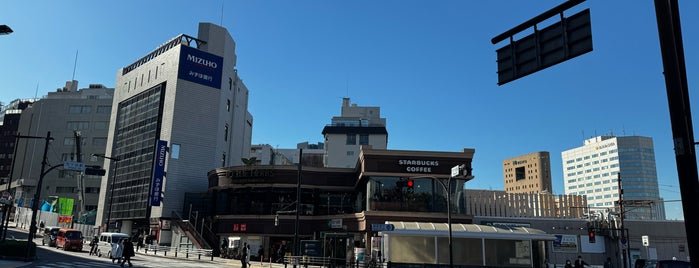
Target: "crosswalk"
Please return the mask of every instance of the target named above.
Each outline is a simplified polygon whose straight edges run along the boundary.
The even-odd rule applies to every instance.
[[[119,265],[110,261],[62,261],[60,262],[35,263],[35,265],[31,265],[31,267],[44,268],[64,268],[68,267],[77,268],[115,267],[120,267]],[[159,262],[137,261],[132,261],[132,268],[171,268],[176,267],[181,268],[192,267],[220,267],[225,265],[209,263],[191,262],[186,262],[188,261],[174,263],[170,261],[163,260]],[[128,268],[128,263],[123,266]]]

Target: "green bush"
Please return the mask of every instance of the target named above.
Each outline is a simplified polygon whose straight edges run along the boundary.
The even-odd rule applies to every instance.
[[[7,257],[13,257],[24,258],[26,254],[27,241],[23,241],[8,239],[4,241],[0,241],[0,256]],[[30,251],[30,258],[34,258],[36,254],[36,244],[32,241]]]

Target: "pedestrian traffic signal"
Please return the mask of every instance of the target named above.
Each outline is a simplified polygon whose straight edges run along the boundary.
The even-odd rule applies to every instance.
[[[595,232],[591,230],[589,232],[589,243],[595,243]]]
[[[412,193],[414,189],[413,190],[414,182],[414,181],[410,179],[411,180],[407,180],[406,183],[407,191],[410,193]]]

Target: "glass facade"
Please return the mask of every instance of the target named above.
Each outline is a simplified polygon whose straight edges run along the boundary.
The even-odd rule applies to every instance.
[[[370,177],[367,183],[367,196],[368,210],[373,211],[397,211],[420,212],[436,212],[447,213],[446,194],[444,190],[448,183],[447,179],[440,179],[444,186],[444,188],[439,181],[430,177],[416,178],[410,179],[403,177]],[[465,180],[453,179],[450,190],[452,202],[452,213],[465,213],[464,206],[464,200],[460,194],[463,192]],[[414,183],[411,188],[405,183],[410,180]]]
[[[262,187],[256,187],[254,188],[242,188],[228,189],[220,191],[216,194],[216,203],[217,205],[215,213],[219,215],[273,215],[280,211],[292,211],[296,209],[296,188]],[[301,194],[301,215],[333,215],[340,214],[355,213],[363,211],[363,207],[357,205],[357,195],[352,192],[346,192],[316,189],[302,189]]]
[[[149,193],[151,181],[155,144],[159,136],[162,113],[162,106],[165,88],[165,84],[163,83],[141,93],[120,103],[116,125],[111,158],[112,157],[120,160],[111,164],[116,165],[116,171],[112,171],[110,178],[114,180],[109,187],[114,187],[113,192],[114,196],[106,200],[112,200],[111,211],[111,220],[132,219],[144,219],[148,216],[149,202]]]

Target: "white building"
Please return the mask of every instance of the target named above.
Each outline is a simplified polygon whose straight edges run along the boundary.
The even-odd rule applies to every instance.
[[[157,233],[161,243],[168,243],[171,236],[169,225],[171,219],[183,214],[184,192],[205,192],[207,188],[206,173],[218,167],[240,165],[241,158],[249,156],[252,127],[252,117],[248,110],[248,90],[239,77],[236,68],[235,42],[225,28],[209,23],[200,23],[197,38],[182,34],[168,41],[140,59],[118,71],[106,151],[105,168],[111,172],[102,181],[100,200],[97,222],[103,224],[112,222],[111,228],[126,233],[146,232]]]
[[[631,219],[665,219],[664,203],[659,194],[653,143],[652,138],[637,136],[618,137],[614,136],[598,136],[584,141],[583,146],[567,150],[562,152],[565,194],[571,194],[586,195],[588,204],[594,208],[615,210],[615,205],[619,199],[619,189],[618,174],[621,174],[625,217]]]
[[[325,138],[325,146],[324,167],[354,168],[356,165],[361,145],[371,145],[373,149],[387,149],[388,134],[386,128],[386,119],[380,117],[380,107],[364,107],[350,104],[350,98],[343,98],[341,110],[341,115],[333,117],[330,125],[325,126],[322,132]]]

